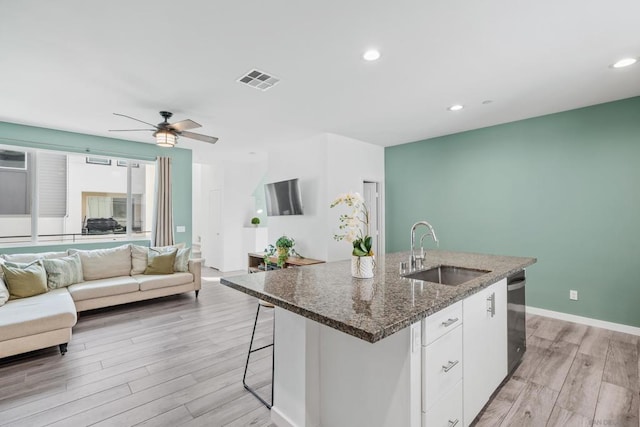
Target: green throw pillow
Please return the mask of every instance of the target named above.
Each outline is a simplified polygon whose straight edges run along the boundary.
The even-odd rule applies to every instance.
[[[47,274],[47,285],[49,289],[53,289],[65,287],[74,284],[84,282],[82,266],[79,254],[76,254],[66,257],[55,259],[43,259],[42,262]]]
[[[143,274],[147,275],[170,274],[174,273],[174,265],[177,253],[177,249],[167,252],[161,252],[150,248],[148,254],[148,265]]]
[[[179,248],[177,252],[175,261],[174,266],[174,271],[179,272],[188,272],[188,265],[191,252],[191,248]]]
[[[1,265],[4,275],[4,279],[10,294],[10,299],[24,298],[42,294],[47,292],[47,275],[41,260],[37,260],[29,264],[20,264],[7,262]]]

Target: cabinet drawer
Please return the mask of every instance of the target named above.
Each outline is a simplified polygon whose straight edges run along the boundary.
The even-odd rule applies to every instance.
[[[458,301],[452,305],[427,317],[424,321],[422,331],[422,345],[427,345],[458,326],[462,323],[462,301]]]
[[[435,402],[439,400],[443,394],[451,390],[462,378],[463,367],[462,352],[462,327],[458,326],[429,345],[424,347],[422,353],[422,407],[423,411],[429,410]]]
[[[444,394],[438,402],[428,411],[423,413],[422,425],[429,427],[463,427],[462,381],[459,381],[448,393]]]

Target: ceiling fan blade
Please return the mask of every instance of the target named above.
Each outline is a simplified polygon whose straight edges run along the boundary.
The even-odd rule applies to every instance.
[[[180,133],[181,136],[201,141],[206,142],[213,144],[217,142],[219,138],[214,137],[185,131]]]
[[[154,132],[158,129],[111,129],[108,131],[113,132],[120,132],[141,131],[150,131]]]
[[[201,127],[201,125],[193,120],[187,119],[188,120],[183,120],[179,122],[174,123],[170,125],[171,128],[180,132],[186,130]]]
[[[124,117],[143,123],[151,126],[155,129],[153,130],[157,129],[157,126],[153,124],[134,118],[130,116],[118,113],[112,113],[115,115]]]

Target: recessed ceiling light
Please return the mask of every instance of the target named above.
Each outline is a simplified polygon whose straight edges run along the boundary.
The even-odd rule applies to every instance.
[[[457,104],[449,107],[448,108],[449,111],[458,111],[463,109],[464,107],[463,105]]]
[[[638,61],[637,60],[636,58],[625,58],[616,62],[611,66],[614,68],[621,68],[629,66],[634,64]]]
[[[379,51],[374,49],[369,49],[371,50],[367,50],[363,55],[363,58],[368,61],[374,61],[380,58],[380,53]]]

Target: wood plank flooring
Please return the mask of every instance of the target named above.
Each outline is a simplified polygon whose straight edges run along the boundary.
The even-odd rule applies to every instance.
[[[608,330],[532,315],[527,315],[527,349],[522,362],[512,376],[494,396],[476,421],[475,426],[548,426],[569,427],[606,426],[639,427],[639,399],[640,383],[638,373],[639,360],[638,354],[640,343],[638,337]]]
[[[193,293],[115,307],[81,314],[66,356],[61,356],[55,347],[24,355],[0,360],[0,426],[271,426],[269,410],[243,388],[241,381],[256,308],[256,300],[212,281],[205,281],[197,301]],[[640,343],[638,337],[537,316],[527,316],[528,349],[522,362],[514,374],[494,396],[476,422],[476,426],[611,426],[638,427],[640,383],[638,377]],[[253,354],[247,381],[270,401],[271,350],[267,349]],[[261,310],[256,336],[258,346],[271,342],[273,310]],[[203,277],[219,275],[211,269],[203,269]]]
[[[214,282],[204,281],[198,300],[192,293],[125,305],[81,314],[66,355],[61,357],[56,347],[0,360],[0,426],[178,426],[271,426],[269,410],[244,389],[241,382],[258,300]],[[247,379],[267,400],[271,400],[271,349],[253,353]],[[271,342],[273,310],[261,310],[256,336],[258,347]],[[203,269],[203,276],[218,275],[210,269]]]

